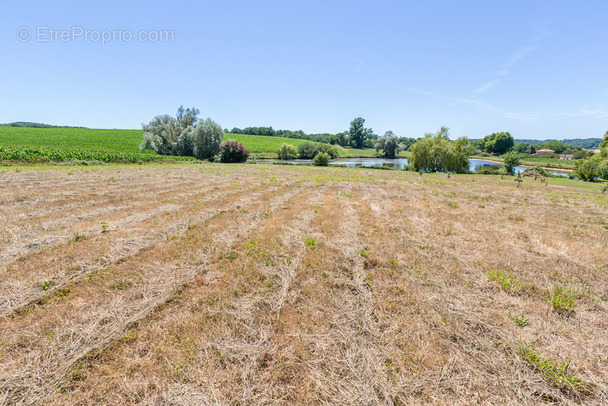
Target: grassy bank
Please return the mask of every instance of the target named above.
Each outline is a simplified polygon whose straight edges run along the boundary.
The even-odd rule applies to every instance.
[[[545,168],[554,169],[558,169],[571,170],[575,169],[575,164],[573,160],[564,160],[549,158],[527,158],[520,158],[520,165],[525,166],[530,166],[532,167],[538,165]],[[503,157],[489,156],[474,155],[476,156],[471,156],[471,158],[491,161],[503,163]]]

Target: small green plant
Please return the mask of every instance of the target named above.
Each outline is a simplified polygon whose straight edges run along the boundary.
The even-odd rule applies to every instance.
[[[529,322],[529,318],[526,317],[524,313],[519,316],[512,315],[510,311],[509,313],[509,316],[515,323],[521,327],[525,327]]]
[[[63,288],[56,290],[54,293],[54,295],[58,297],[62,297],[69,296],[70,294],[70,289],[68,288]]]
[[[318,245],[318,242],[313,238],[306,238],[305,242],[305,246],[309,248],[313,248]]]
[[[566,289],[560,285],[555,283],[552,290],[548,292],[548,300],[556,310],[561,311],[572,311],[576,306],[576,302],[575,297],[577,293],[576,289],[572,288]]]
[[[43,283],[43,290],[48,290],[50,286],[50,284],[49,280],[44,280]]]
[[[581,380],[575,372],[570,371],[571,359],[557,361],[550,358],[544,358],[539,354],[537,350],[533,345],[529,345],[522,341],[519,345],[519,353],[522,358],[532,366],[542,372],[544,376],[560,389],[568,389],[586,393],[589,391],[584,387]]]
[[[459,206],[459,204],[455,202],[447,200],[444,201],[444,202],[448,207],[453,208],[458,208]]]
[[[516,179],[515,177],[515,182],[517,182],[517,187],[518,189],[523,181],[522,176],[521,178],[521,173],[518,172]]]
[[[112,182],[114,182],[118,180],[113,176],[112,176],[107,179]]]
[[[126,290],[132,286],[132,282],[130,281],[120,281],[116,283],[115,288],[118,290]]]
[[[77,242],[81,240],[86,240],[87,238],[87,236],[85,234],[75,233],[72,239],[74,241],[72,242]]]
[[[369,249],[367,247],[363,247],[360,252],[361,257],[366,258],[367,258],[369,253]]]
[[[500,285],[503,290],[510,292],[517,292],[521,290],[523,286],[521,282],[516,279],[511,273],[499,270],[490,270],[487,275],[489,281],[496,281]]]
[[[109,225],[105,221],[101,223],[102,233],[104,233],[108,231],[109,227]]]
[[[245,249],[249,251],[256,251],[257,249],[257,242],[254,240],[250,241],[245,244]]]

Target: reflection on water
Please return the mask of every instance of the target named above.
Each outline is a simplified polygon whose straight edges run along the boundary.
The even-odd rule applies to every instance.
[[[361,167],[382,166],[394,169],[403,170],[408,163],[408,158],[398,158],[394,159],[382,158],[348,158],[346,159],[339,159],[331,160],[329,165],[340,165],[350,167]]]
[[[408,163],[408,158],[402,158],[390,159],[386,158],[343,158],[331,160],[328,164],[332,165],[339,165],[349,167],[364,167],[381,166],[393,169],[403,170]],[[469,170],[474,173],[478,168],[493,166],[502,166],[502,163],[478,159],[469,159]],[[297,160],[282,161],[270,159],[262,161],[269,162],[286,162],[294,164],[310,164],[312,160],[296,159]],[[546,172],[556,175],[568,177],[568,173],[563,171],[546,169]],[[515,166],[516,173],[521,173],[528,168],[521,166]]]
[[[478,168],[479,169],[483,167],[496,166],[502,166],[502,164],[497,162],[490,161],[477,159],[469,159],[469,168],[471,172],[475,172]],[[555,175],[566,177],[568,177],[568,173],[564,171],[545,169],[545,172]],[[528,168],[523,166],[515,166],[515,173],[522,173]]]
[[[349,159],[337,159],[330,161],[330,165],[341,165],[349,167],[361,167],[382,166],[394,169],[403,170],[408,163],[408,159],[406,158],[389,159],[383,158],[351,158]],[[502,166],[502,164],[497,162],[477,159],[469,159],[469,171],[474,172],[480,168],[492,166]],[[565,172],[556,170],[546,170],[546,172],[557,175],[566,177],[569,175]],[[515,169],[516,173],[522,173],[528,168],[521,166],[516,166]]]

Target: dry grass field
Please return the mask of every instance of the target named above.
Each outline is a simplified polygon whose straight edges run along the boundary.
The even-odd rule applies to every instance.
[[[0,176],[0,404],[62,404],[249,405],[325,404],[332,405],[608,404],[608,195],[597,185],[551,179],[548,185],[526,178],[519,189],[512,178],[417,173],[341,168],[206,164],[186,165],[7,169]]]

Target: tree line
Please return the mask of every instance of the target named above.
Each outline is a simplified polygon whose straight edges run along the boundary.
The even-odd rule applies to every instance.
[[[272,126],[266,127],[251,127],[241,128],[235,127],[230,130],[225,129],[225,133],[270,136],[299,139],[303,139],[311,141],[344,147],[350,147],[358,149],[367,148],[377,148],[377,141],[384,137],[377,136],[371,128],[365,128],[365,119],[358,117],[351,122],[348,130],[334,134],[330,133],[308,134],[301,130],[275,130]],[[402,148],[408,149],[415,139],[404,137],[396,137],[392,131],[386,131],[384,138],[391,138],[390,142],[387,146],[388,155],[392,155],[391,150],[393,141]],[[379,149],[385,150],[383,140]]]
[[[542,148],[550,149],[558,153],[571,153],[576,161],[575,175],[582,180],[592,181],[599,178],[608,179],[608,130],[599,145],[601,152],[597,155],[556,140],[548,140],[541,144],[517,143],[509,132],[496,132],[474,142],[463,136],[453,141],[449,139],[448,128],[443,126],[436,134],[429,133],[418,139],[397,136],[389,130],[381,138],[370,128],[365,127],[365,119],[358,117],[351,121],[349,130],[336,134],[306,134],[302,131],[275,130],[271,127],[248,127],[244,129],[234,128],[229,132],[242,134],[276,136],[290,138],[309,139],[318,143],[304,143],[296,147],[284,143],[277,153],[279,159],[306,158],[326,165],[328,160],[338,156],[338,149],[328,144],[358,148],[374,148],[385,157],[394,158],[402,151],[410,151],[410,169],[421,172],[467,173],[469,169],[468,157],[479,152],[503,157],[506,174],[513,174],[513,168],[519,164],[520,155],[533,153]],[[175,117],[168,115],[156,116],[151,122],[143,125],[143,141],[140,147],[143,151],[150,149],[162,155],[192,156],[198,159],[217,160],[223,162],[245,162],[250,152],[235,140],[222,141],[226,130],[210,119],[199,120],[200,110],[193,108],[184,109],[181,105]]]

